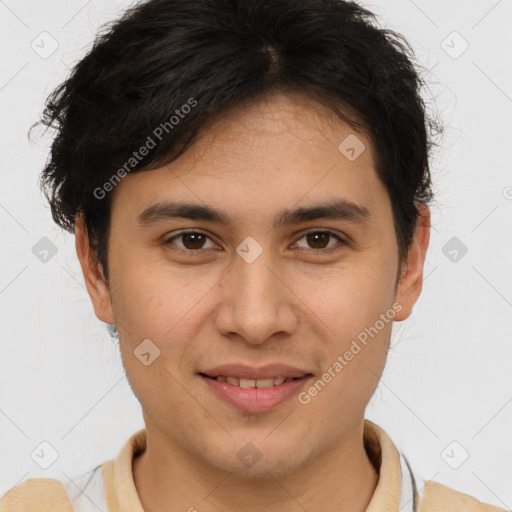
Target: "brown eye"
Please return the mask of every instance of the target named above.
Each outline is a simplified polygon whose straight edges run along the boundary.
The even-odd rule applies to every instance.
[[[179,234],[167,239],[165,242],[166,245],[170,244],[175,245],[182,250],[199,251],[210,247],[205,247],[205,243],[211,238],[203,233],[195,231],[191,231],[189,232],[183,232]],[[175,242],[177,241],[181,241],[181,244]],[[214,246],[213,242],[211,247],[215,247]]]
[[[204,234],[198,233],[186,233],[181,235],[185,248],[190,249],[202,249],[206,238]]]
[[[311,233],[306,236],[308,243],[312,248],[319,249],[325,248],[328,244],[330,237],[329,233],[320,232],[322,233]]]
[[[305,239],[308,247],[300,247],[303,248],[317,250],[328,249],[322,252],[328,252],[331,248],[335,248],[336,244],[336,241],[344,243],[340,236],[328,231],[312,231],[302,236],[299,240]],[[331,240],[334,241],[334,244],[329,244]]]

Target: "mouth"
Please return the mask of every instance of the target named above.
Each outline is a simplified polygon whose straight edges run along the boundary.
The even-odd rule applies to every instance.
[[[205,371],[199,372],[198,375],[213,393],[219,398],[238,409],[245,412],[262,412],[274,409],[298,393],[313,374],[294,367],[283,365],[268,365],[263,367],[255,368],[243,365],[223,365]]]
[[[301,377],[291,378],[287,378],[280,376],[261,379],[251,379],[239,377],[220,375],[213,377],[206,374],[199,374],[202,376],[220,382],[226,382],[233,386],[240,387],[246,389],[254,388],[263,389],[271,388],[283,384],[283,383],[301,379]]]

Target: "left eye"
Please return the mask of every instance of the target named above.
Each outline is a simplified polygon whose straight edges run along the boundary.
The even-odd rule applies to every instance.
[[[312,248],[313,250],[326,249],[326,248],[330,249],[333,248],[328,246],[328,242],[334,238],[341,242],[343,242],[340,236],[328,231],[312,231],[302,236],[299,240],[306,239],[307,243],[314,246]]]

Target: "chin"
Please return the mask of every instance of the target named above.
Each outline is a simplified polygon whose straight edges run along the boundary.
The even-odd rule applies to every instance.
[[[277,479],[287,476],[295,470],[297,466],[289,464],[289,461],[268,461],[264,462],[263,459],[252,467],[245,467],[239,464],[233,465],[225,470],[230,472],[230,477],[240,478],[255,483]]]
[[[269,479],[283,477],[298,469],[301,464],[297,450],[290,446],[288,450],[281,451],[277,454],[275,448],[262,448],[260,451],[253,443],[247,443],[241,449],[237,450],[235,458],[226,453],[219,457],[220,453],[212,460],[208,461],[210,465],[221,471],[230,473],[231,477],[237,477],[252,481],[271,480]]]

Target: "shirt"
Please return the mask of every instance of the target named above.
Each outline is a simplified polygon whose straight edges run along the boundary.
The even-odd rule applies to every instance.
[[[115,458],[100,465],[76,479],[65,484],[57,479],[43,478],[30,478],[6,492],[0,500],[0,512],[144,512],[133,479],[132,464],[135,456],[146,449],[146,429],[143,428],[132,435],[125,443]],[[365,512],[506,512],[504,509],[483,503],[472,497],[433,481],[426,481],[413,473],[405,456],[399,452],[391,439],[382,428],[368,420],[364,420],[364,443],[369,457],[376,466],[379,476],[377,486]]]

